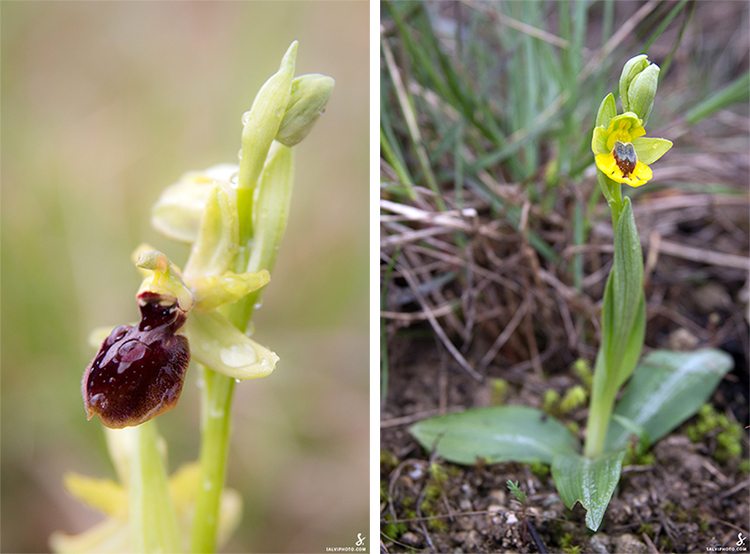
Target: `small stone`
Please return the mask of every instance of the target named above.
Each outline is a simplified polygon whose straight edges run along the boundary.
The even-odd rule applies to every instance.
[[[615,539],[613,551],[619,554],[648,554],[649,550],[646,544],[643,543],[634,536],[630,534],[623,534]]]
[[[690,351],[694,350],[700,340],[696,337],[685,328],[679,328],[670,334],[668,338],[668,342],[670,349],[678,351]]]
[[[399,541],[410,546],[418,546],[421,542],[421,538],[416,534],[412,532],[407,532],[400,536]]]
[[[482,543],[483,541],[481,536],[476,530],[472,530],[468,532],[466,537],[462,544],[463,547],[469,552],[475,552]]]
[[[504,510],[504,507],[496,504],[492,504],[488,506],[487,511],[488,513],[493,514],[500,512]]]
[[[603,533],[597,533],[589,539],[592,554],[609,554],[610,537]]]

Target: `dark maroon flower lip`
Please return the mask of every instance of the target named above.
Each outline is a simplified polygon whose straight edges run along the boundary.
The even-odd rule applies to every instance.
[[[88,420],[97,415],[105,426],[116,429],[138,425],[173,408],[179,399],[190,358],[189,344],[186,338],[175,333],[185,324],[187,316],[180,308],[175,297],[147,291],[137,296],[142,319],[137,326],[124,325],[116,328],[104,341],[83,375],[82,392]]]

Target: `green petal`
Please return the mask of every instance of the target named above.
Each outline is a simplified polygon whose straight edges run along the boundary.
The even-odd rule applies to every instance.
[[[659,159],[672,147],[673,143],[667,139],[659,138],[640,137],[633,141],[633,145],[636,151],[636,155],[639,160],[648,165]]]
[[[238,274],[228,271],[221,275],[215,276],[200,277],[191,281],[195,303],[195,308],[200,311],[205,312],[212,310],[223,304],[235,302],[250,292],[257,290],[266,285],[270,280],[270,275],[267,270],[255,273],[246,273]]]
[[[236,328],[222,315],[215,311],[205,313],[193,312],[184,328],[184,332],[190,344],[192,357],[200,363],[213,370],[236,379],[253,379],[267,376],[273,371],[279,358],[276,354],[252,340]]]
[[[186,312],[192,309],[193,301],[191,292],[185,284],[179,272],[164,254],[155,250],[141,252],[136,266],[141,269],[149,270],[153,273],[144,279],[139,289],[138,295],[147,290],[162,295],[169,295],[177,299],[180,309]]]

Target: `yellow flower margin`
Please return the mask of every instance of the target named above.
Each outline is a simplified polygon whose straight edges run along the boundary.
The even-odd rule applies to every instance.
[[[672,146],[672,142],[662,138],[649,138],[644,136],[646,132],[641,119],[631,112],[626,112],[607,121],[605,116],[604,124],[594,128],[592,140],[592,150],[595,156],[595,162],[597,167],[602,173],[613,181],[635,187],[640,187],[652,178],[652,171],[649,165],[665,154]],[[614,151],[617,140],[625,145],[632,144],[636,157],[636,163],[632,171],[628,172],[618,163]]]

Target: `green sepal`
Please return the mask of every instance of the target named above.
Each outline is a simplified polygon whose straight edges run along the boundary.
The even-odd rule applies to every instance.
[[[182,331],[189,341],[192,357],[198,362],[215,371],[238,380],[261,378],[271,374],[279,358],[275,353],[252,340],[239,330],[217,310],[204,313],[193,311]]]
[[[598,110],[596,118],[596,126],[602,126],[606,129],[608,127],[611,120],[617,113],[615,99],[612,93],[609,93],[603,100]]]
[[[661,158],[673,145],[671,141],[661,138],[638,137],[632,143],[636,153],[637,159],[648,165]]]
[[[592,459],[575,454],[559,454],[554,457],[551,467],[552,475],[561,498],[568,508],[572,509],[577,501],[587,510],[586,517],[586,524],[589,529],[595,531],[600,527],[604,514],[619,480],[623,460],[626,453],[626,448],[621,450],[607,453]]]
[[[253,105],[242,117],[244,128],[242,132],[242,149],[240,157],[240,169],[237,186],[238,203],[240,211],[240,225],[250,225],[254,192],[271,146],[278,133],[291,97],[298,43],[295,39],[284,55],[279,68],[263,85],[253,101]],[[242,239],[252,237],[252,230],[240,227],[240,235]]]
[[[218,184],[212,187],[207,199],[201,221],[200,230],[197,241],[193,245],[192,250],[184,271],[186,278],[191,282],[197,277],[222,274],[231,267],[238,249],[239,229],[236,201],[234,191],[225,189],[222,185]]]
[[[151,217],[151,223],[154,228],[168,238],[185,243],[192,243],[197,240],[201,222],[207,199],[215,183],[224,183],[228,186],[231,179],[239,171],[239,166],[235,164],[220,164],[201,171],[192,171],[184,173],[178,182],[166,188],[152,208]]]

